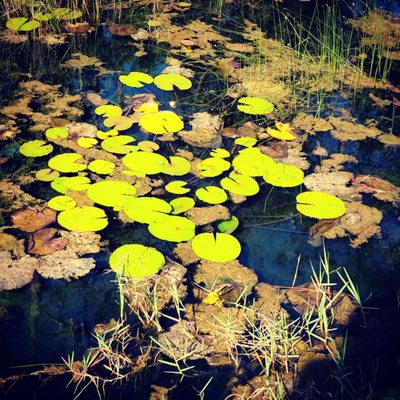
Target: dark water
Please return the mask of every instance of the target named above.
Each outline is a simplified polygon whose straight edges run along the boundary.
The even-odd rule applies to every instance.
[[[4,313],[0,321],[0,356],[2,368],[10,374],[9,367],[40,363],[58,363],[74,350],[78,358],[94,343],[90,333],[94,326],[118,315],[117,293],[112,274],[103,274],[107,265],[107,253],[99,255],[98,269],[87,277],[71,282],[36,277],[30,285],[18,290],[0,293],[0,305]],[[52,84],[63,83],[63,90],[73,94],[93,91],[119,105],[123,96],[142,93],[141,89],[122,88],[118,80],[119,73],[142,71],[154,76],[165,68],[166,47],[148,44],[148,56],[136,58],[127,39],[112,36],[105,27],[101,27],[94,33],[81,36],[71,36],[66,44],[52,47],[30,42],[14,46],[0,43],[2,78],[0,82],[1,103],[6,104],[18,90],[18,82],[22,79],[18,72],[30,72],[34,78]],[[294,203],[298,189],[272,191],[264,212],[264,201],[269,192],[264,188],[259,196],[234,210],[242,224],[236,234],[242,245],[241,262],[255,270],[262,281],[280,285],[291,285],[296,271],[298,257],[302,256],[298,266],[297,283],[309,282],[312,264],[317,269],[324,248],[311,246],[308,242],[308,230],[312,224],[310,220],[295,216]],[[325,245],[333,268],[342,266],[346,268],[366,300],[372,304],[384,305],[395,302],[399,289],[400,277],[398,273],[400,233],[398,207],[374,201],[366,194],[364,203],[380,209],[384,215],[381,225],[381,238],[375,237],[358,249],[350,248],[348,239],[326,240]],[[316,141],[330,153],[339,152],[354,155],[360,163],[347,166],[355,174],[370,174],[380,176],[399,186],[399,148],[382,146],[378,141],[348,142],[344,145],[329,135],[322,135],[311,139],[303,146],[306,151],[313,150]],[[211,110],[218,102],[217,94],[223,89],[223,84],[212,74],[206,74],[200,85],[194,78],[192,90],[179,96],[161,91],[151,84],[147,89],[168,109],[168,101],[177,101],[177,113],[187,118],[194,112]],[[110,239],[111,250],[124,243],[141,242],[162,249],[168,253],[173,248],[161,243],[144,230],[126,229],[116,222],[103,233]],[[100,76],[90,67],[81,71],[60,69],[59,64],[67,60],[74,51],[101,59],[108,71]],[[364,95],[344,104],[340,96],[331,95],[326,104],[332,107],[347,107],[361,120],[376,117]],[[19,158],[15,145],[0,143],[0,154],[16,158],[1,171],[1,177],[11,176],[26,161]],[[102,119],[94,117],[94,107],[86,102],[84,121],[100,124]],[[45,199],[52,194],[38,185],[25,188],[36,193],[40,192]],[[388,1],[379,5],[394,12],[399,12],[397,3]],[[223,10],[238,19],[238,10]],[[293,2],[294,14],[299,12],[298,2]],[[134,128],[129,133],[146,137]],[[349,13],[363,13],[352,7]],[[319,161],[311,156],[310,161],[315,163]],[[206,12],[207,21],[213,15]],[[305,10],[312,5],[304,3]],[[196,9],[191,14],[199,13]]]

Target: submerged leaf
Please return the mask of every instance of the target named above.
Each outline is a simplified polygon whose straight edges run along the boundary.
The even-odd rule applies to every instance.
[[[266,100],[261,98],[251,97],[244,97],[239,99],[237,108],[241,111],[248,114],[257,115],[268,114],[272,112],[275,106],[270,102]]]
[[[172,91],[175,87],[181,90],[185,90],[190,89],[192,85],[191,81],[187,78],[178,74],[172,73],[170,74],[160,74],[154,78],[154,84],[159,88],[166,91]]]
[[[70,210],[62,211],[58,216],[58,223],[63,227],[69,230],[79,232],[98,231],[104,229],[108,224],[108,220],[104,210],[96,207],[90,206],[86,206],[82,207],[77,207]]]
[[[150,84],[153,82],[153,78],[149,75],[145,73],[139,72],[131,72],[127,75],[121,75],[119,78],[120,81],[127,86],[135,88],[140,88],[144,86],[143,84]]]
[[[19,149],[20,153],[27,157],[39,157],[44,156],[50,154],[53,150],[53,146],[42,140],[33,140],[31,141],[25,142],[25,143],[21,145]]]
[[[193,238],[195,234],[195,225],[192,221],[187,218],[179,216],[164,216],[164,218],[160,218],[155,221],[148,226],[149,232],[154,236],[160,239],[173,242],[180,242],[187,241]]]
[[[28,253],[36,255],[49,255],[54,253],[65,248],[69,242],[69,240],[65,238],[61,237],[54,237],[58,231],[56,228],[43,228],[33,233],[29,236],[28,243]]]
[[[161,135],[161,134],[174,133],[179,131],[183,129],[184,127],[183,121],[174,112],[170,111],[162,111],[155,113],[149,113],[143,114],[139,121],[139,124],[142,129],[148,132]]]
[[[111,267],[116,273],[121,274],[129,278],[133,278],[140,279],[145,278],[150,275],[158,273],[161,270],[165,263],[165,259],[162,253],[151,247],[146,247],[139,244],[127,244],[117,248],[111,255],[109,261]]]
[[[201,233],[193,238],[192,243],[192,249],[198,257],[215,262],[228,262],[237,258],[241,251],[241,246],[238,240],[234,236],[224,233],[216,233],[215,235],[212,233]]]
[[[311,192],[309,191],[298,194],[296,198],[297,203],[296,207],[298,211],[304,215],[315,218],[322,219],[329,219],[336,218],[340,217],[345,214],[346,210],[346,206],[342,200],[336,197],[326,193],[320,192]]]

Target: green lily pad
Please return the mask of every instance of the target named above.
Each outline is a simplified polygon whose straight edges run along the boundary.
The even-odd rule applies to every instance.
[[[33,20],[29,21],[28,18],[24,17],[15,17],[17,18],[12,18],[7,21],[6,23],[6,27],[12,30],[19,31],[30,31],[35,29],[39,27],[40,26],[40,22]]]
[[[131,128],[135,121],[129,117],[125,116],[117,116],[113,117],[109,117],[105,119],[103,123],[105,127],[112,128],[113,130],[122,131]]]
[[[157,174],[161,172],[168,164],[168,160],[163,156],[157,153],[147,152],[140,152],[142,151],[128,154],[122,158],[123,164],[129,169],[141,175],[137,176]]]
[[[232,235],[224,233],[216,233],[215,235],[212,233],[201,233],[193,238],[192,243],[192,248],[196,255],[200,258],[215,262],[228,262],[234,260],[240,255],[241,249],[240,242]]]
[[[117,248],[111,255],[109,261],[111,267],[117,274],[121,274],[129,278],[142,279],[159,272],[165,264],[165,259],[162,253],[154,248],[145,246],[138,244],[127,244]]]
[[[266,155],[262,154],[259,150],[254,148],[255,151],[245,151],[236,156],[232,162],[232,166],[234,167],[235,171],[243,175],[254,177],[259,176],[263,176],[267,170],[274,168],[276,163],[272,158]],[[245,150],[253,150],[252,148]]]
[[[114,171],[115,167],[115,164],[109,161],[105,160],[94,160],[88,164],[88,169],[93,172],[100,175],[106,175],[110,174]]]
[[[95,110],[96,115],[101,115],[106,118],[113,117],[117,117],[121,116],[123,112],[121,108],[119,106],[111,105],[100,105],[102,106],[98,106]]]
[[[153,78],[149,75],[145,73],[139,72],[131,72],[127,75],[121,75],[119,78],[120,81],[127,86],[135,88],[140,88],[144,86],[143,84],[150,84],[153,82]]]
[[[181,176],[185,175],[190,172],[191,168],[191,163],[186,159],[182,157],[176,156],[170,156],[169,159],[169,164],[167,164],[161,172],[167,175],[174,176]]]
[[[170,193],[177,194],[184,194],[190,192],[190,189],[186,187],[187,183],[188,182],[184,181],[176,180],[178,181],[173,181],[169,183],[165,186],[165,190]]]
[[[268,183],[274,186],[283,187],[294,187],[299,185],[303,183],[304,179],[304,172],[299,168],[295,166],[288,165],[281,163],[275,163],[274,167],[267,169],[263,175],[263,179]]]
[[[197,189],[195,194],[198,198],[204,202],[211,204],[219,204],[224,203],[227,199],[228,198],[227,194],[224,190],[219,187],[215,186],[208,186]]]
[[[80,147],[88,149],[93,147],[94,146],[98,143],[97,139],[89,137],[82,137],[77,140],[77,143]]]
[[[91,182],[88,177],[78,176],[72,177],[61,177],[54,179],[51,183],[51,187],[55,190],[65,195],[69,190],[76,191],[86,191],[90,186]]]
[[[166,213],[167,214],[171,212],[172,208],[170,204],[164,200],[158,198],[152,197],[139,197],[132,199],[124,205],[124,211],[127,216],[136,222],[149,224],[164,217]]]
[[[193,208],[195,204],[195,202],[192,198],[188,197],[180,197],[170,201],[170,206],[171,204],[172,208],[171,214],[180,214],[189,210]]]
[[[257,144],[257,139],[250,137],[240,137],[234,140],[235,144],[245,147],[249,148],[255,146],[256,142]]]
[[[59,171],[53,170],[49,168],[45,168],[36,172],[35,175],[36,179],[42,181],[46,182],[50,182],[54,180],[60,176],[60,175]]]
[[[185,90],[190,89],[192,85],[191,81],[187,78],[178,74],[172,73],[170,74],[160,74],[154,78],[154,83],[159,89],[167,91],[172,91],[175,87],[181,90]]]
[[[271,113],[274,109],[274,105],[270,102],[264,99],[255,97],[243,97],[238,100],[237,109],[247,114],[256,115],[263,115]]]
[[[90,206],[85,206],[83,207],[76,207],[70,210],[66,210],[61,212],[58,216],[58,223],[63,227],[69,230],[79,232],[98,231],[104,229],[108,224],[108,220],[104,210],[96,207]]]
[[[345,203],[340,199],[332,195],[326,193],[320,192],[315,192],[309,191],[298,194],[296,198],[297,203],[296,207],[298,211],[304,215],[315,218],[322,219],[331,219],[340,217],[345,214],[346,210]]]
[[[111,180],[104,180],[93,184],[88,188],[87,192],[87,196],[94,202],[108,207],[112,207],[117,210],[122,209],[127,202],[136,197],[136,188],[132,185],[128,183],[123,181]]]
[[[65,196],[61,195],[62,196],[57,196],[53,198],[48,201],[48,207],[54,210],[59,211],[69,210],[74,208],[76,207],[76,203],[74,199],[73,198],[69,196]]]
[[[218,158],[227,158],[231,156],[230,152],[225,149],[221,148],[217,148],[212,150],[211,149],[210,156]]]
[[[20,153],[27,157],[40,157],[45,156],[49,154],[53,151],[53,146],[42,140],[33,140],[31,141],[25,142],[25,143],[21,145],[19,149]]]
[[[46,130],[45,134],[47,138],[47,139],[51,140],[60,139],[58,138],[63,139],[67,138],[69,134],[67,130],[64,128],[60,127],[56,127],[54,128],[50,128]]]
[[[116,129],[112,129],[108,131],[100,131],[102,130],[97,131],[96,135],[99,139],[103,140],[111,136],[117,136],[119,132]]]
[[[229,218],[230,219],[220,222],[217,226],[219,231],[223,233],[231,234],[232,233],[236,230],[239,225],[239,221],[237,217],[233,215]]]
[[[143,114],[139,121],[139,124],[142,129],[148,132],[159,135],[178,132],[184,128],[184,124],[177,114],[171,111],[161,111],[156,113],[149,113]]]
[[[53,16],[53,14],[52,13],[48,13],[36,12],[33,14],[33,18],[36,20],[46,22],[50,20]]]
[[[220,183],[223,188],[228,191],[234,194],[246,196],[251,196],[257,194],[259,191],[259,186],[256,180],[249,176],[238,174],[232,172],[227,178],[223,178]]]
[[[65,173],[70,173],[68,172],[74,173],[82,171],[86,169],[86,164],[75,162],[82,158],[82,155],[77,153],[65,153],[63,154],[57,155],[51,158],[48,162],[48,166],[52,169]]]
[[[101,146],[105,151],[116,154],[127,154],[137,149],[137,146],[129,145],[137,140],[131,136],[125,135],[120,135],[118,136],[111,136],[102,141]]]
[[[205,159],[198,164],[196,168],[200,171],[200,175],[204,177],[214,177],[219,175],[226,171],[230,168],[231,164],[227,161],[221,158],[211,157]]]
[[[187,241],[193,238],[195,234],[195,225],[192,221],[187,218],[179,216],[166,216],[157,220],[150,224],[149,223],[148,229],[151,234],[159,239],[168,241],[173,242],[182,242]]]

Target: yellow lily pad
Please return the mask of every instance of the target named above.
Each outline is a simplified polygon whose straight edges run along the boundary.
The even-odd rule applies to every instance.
[[[308,191],[299,194],[296,198],[297,203],[296,207],[298,211],[304,215],[315,218],[322,219],[329,219],[336,218],[340,217],[345,214],[346,210],[344,202],[340,199],[332,195],[326,193],[320,192],[316,192]]]
[[[220,148],[216,148],[211,151],[210,154],[212,157],[221,158],[226,158],[230,157],[231,154],[226,149]]]
[[[129,145],[137,140],[131,136],[125,135],[120,135],[118,136],[111,136],[102,141],[101,146],[105,151],[116,154],[127,154],[137,149],[137,146]]]
[[[61,195],[53,198],[48,201],[48,207],[54,210],[59,211],[69,210],[74,208],[76,207],[76,203],[74,199],[72,197],[68,196]]]
[[[197,256],[203,259],[215,262],[228,262],[234,260],[240,255],[241,249],[240,242],[232,235],[224,233],[201,233],[193,238],[192,243],[192,248]]]
[[[93,172],[100,175],[106,175],[110,174],[114,171],[115,167],[115,164],[109,161],[105,160],[94,160],[88,164],[88,169]]]
[[[73,177],[61,177],[57,178],[51,182],[51,187],[55,190],[63,194],[67,193],[69,190],[76,191],[86,191],[90,186],[91,182],[89,178],[81,176],[75,176]]]
[[[52,140],[59,139],[66,139],[68,136],[69,135],[67,130],[65,128],[59,127],[53,127],[55,128],[50,128],[46,130],[45,134],[47,138],[47,139]]]
[[[52,169],[57,170],[64,173],[70,173],[68,172],[74,173],[82,171],[86,169],[86,164],[81,163],[77,163],[78,160],[82,159],[82,155],[77,153],[63,153],[65,154],[60,154],[53,157],[48,161],[48,166]]]
[[[293,140],[297,139],[297,135],[293,132],[289,124],[290,123],[285,124],[280,122],[276,122],[276,128],[278,129],[267,128],[267,133],[272,137],[287,141]]]
[[[177,216],[165,216],[164,218],[160,218],[155,221],[148,226],[149,232],[154,236],[162,240],[173,242],[182,242],[187,241],[193,238],[195,234],[195,224],[189,219],[185,217]]]
[[[222,179],[220,183],[223,188],[228,191],[234,194],[246,196],[251,196],[257,194],[259,191],[259,186],[256,180],[249,176],[238,174],[233,172],[227,177]]]
[[[105,127],[112,128],[113,130],[122,131],[131,128],[134,123],[134,120],[126,116],[117,116],[113,117],[109,117],[105,119],[103,123]]]
[[[186,159],[182,157],[176,156],[170,156],[169,159],[170,162],[167,164],[161,172],[167,175],[174,176],[181,176],[185,175],[190,172],[191,168],[191,163]]]
[[[117,274],[121,274],[129,278],[142,279],[157,273],[163,268],[165,261],[164,255],[154,248],[145,246],[138,244],[125,244],[125,245],[118,247],[111,255],[109,260],[110,266]]]
[[[204,202],[211,204],[219,204],[224,203],[227,199],[228,198],[227,194],[222,188],[215,186],[208,186],[197,189],[195,193],[198,198]]]
[[[214,177],[219,175],[226,171],[230,168],[231,164],[227,161],[221,158],[212,157],[208,158],[207,158],[202,161],[197,165],[197,169],[201,171],[200,175],[204,177]]]
[[[103,131],[99,130],[96,135],[99,139],[103,140],[111,136],[116,136],[118,135],[118,131],[116,129],[112,129],[108,131]]]
[[[274,109],[274,105],[270,102],[264,99],[255,97],[243,97],[238,100],[237,109],[247,114],[256,115],[263,115],[271,113]]]
[[[57,219],[59,224],[66,229],[73,231],[79,232],[98,231],[104,229],[108,224],[108,220],[104,210],[96,207],[90,206],[85,206],[83,207],[76,207],[70,210],[63,211],[59,214]]]
[[[138,143],[139,150],[151,152],[159,150],[160,146],[156,143],[151,141],[142,141]]]
[[[145,73],[141,72],[131,72],[127,75],[121,75],[119,78],[120,81],[127,86],[135,88],[140,88],[144,86],[144,84],[150,84],[153,82],[153,78],[149,75]]]
[[[122,110],[119,106],[111,105],[99,105],[95,110],[96,115],[101,115],[106,118],[113,117],[117,117],[122,116],[123,111]]]
[[[252,147],[257,143],[257,139],[250,137],[240,137],[234,140],[235,144],[250,148],[251,147]]]
[[[19,149],[20,153],[27,157],[40,157],[45,156],[49,154],[53,151],[53,146],[42,140],[33,140],[31,141],[25,142],[25,143],[21,145]]]
[[[189,210],[193,208],[195,204],[195,202],[192,198],[188,197],[180,197],[170,201],[170,206],[171,204],[172,208],[171,214],[180,214]]]
[[[187,183],[186,181],[181,181],[177,180],[179,181],[173,181],[169,183],[165,186],[165,190],[170,193],[177,194],[184,194],[190,192],[190,189],[186,187]]]
[[[171,212],[172,207],[169,203],[164,200],[153,197],[139,197],[132,199],[124,205],[124,211],[127,216],[136,222],[149,224],[163,217],[167,214]]]
[[[135,110],[142,113],[155,113],[159,111],[159,106],[157,102],[153,101],[149,101],[147,102],[142,104]]]
[[[148,114],[143,114],[139,121],[140,127],[147,132],[160,135],[170,133],[174,133],[179,131],[184,128],[184,124],[182,120],[174,112],[170,111],[160,111],[160,112]]]
[[[59,171],[53,170],[49,168],[45,168],[36,172],[35,175],[36,179],[46,182],[50,182],[59,177],[60,175]]]
[[[232,166],[234,167],[235,171],[243,175],[254,177],[259,176],[263,176],[267,170],[274,168],[276,163],[272,158],[266,155],[262,154],[259,149],[253,148],[245,150],[253,150],[251,151],[244,151],[234,158],[232,162]]]
[[[283,187],[294,187],[299,185],[303,183],[304,179],[304,172],[299,168],[295,166],[288,165],[281,163],[276,163],[273,167],[266,170],[262,178],[268,183],[274,186]]]
[[[171,91],[177,88],[181,90],[185,90],[190,89],[192,85],[191,81],[187,78],[181,75],[174,73],[169,74],[160,74],[154,78],[154,83],[159,89],[167,91]]]
[[[77,140],[77,143],[80,147],[88,149],[93,147],[94,146],[98,143],[97,139],[88,137],[82,137]]]
[[[122,159],[123,164],[129,169],[137,173],[147,175],[157,174],[161,172],[168,164],[168,160],[163,156],[157,153],[145,152],[135,152],[126,155]]]

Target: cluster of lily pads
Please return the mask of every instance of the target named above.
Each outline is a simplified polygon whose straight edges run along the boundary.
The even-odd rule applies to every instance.
[[[228,262],[238,257],[241,251],[241,244],[232,234],[239,223],[236,217],[220,222],[216,233],[196,233],[195,223],[184,215],[199,201],[212,205],[228,202],[229,195],[254,196],[260,191],[259,179],[276,187],[294,187],[303,184],[304,172],[297,167],[277,162],[260,151],[255,138],[241,137],[234,140],[239,152],[234,156],[224,148],[213,149],[207,157],[195,166],[188,160],[177,155],[166,157],[159,153],[159,145],[154,141],[143,140],[137,143],[133,136],[121,134],[135,123],[134,119],[124,115],[120,107],[113,105],[101,105],[95,109],[95,113],[104,117],[103,124],[110,130],[97,132],[97,137],[80,137],[76,143],[84,149],[100,147],[119,161],[113,162],[106,159],[98,159],[88,162],[77,151],[54,155],[48,162],[48,168],[37,171],[37,179],[51,182],[51,187],[61,194],[48,201],[48,207],[59,211],[57,221],[63,228],[78,232],[103,230],[108,224],[108,219],[103,207],[109,207],[116,211],[123,211],[130,220],[147,225],[149,232],[157,238],[174,243],[191,241],[192,250],[200,258],[216,262]],[[141,278],[159,271],[165,263],[164,257],[158,250],[138,244],[128,244],[115,249],[110,258],[110,265],[117,272],[129,277]],[[138,123],[143,132],[159,135],[175,133],[184,129],[184,122],[177,114],[169,110],[160,111],[158,103],[151,99],[136,109],[139,114]],[[304,215],[317,218],[337,218],[346,212],[344,202],[334,196],[319,192],[303,192],[297,196],[297,210]],[[162,90],[172,91],[176,87],[182,90],[189,89],[192,85],[190,80],[178,74],[162,74],[155,77],[139,72],[132,72],[125,76],[120,76],[120,81],[127,86],[137,88],[153,83]],[[115,177],[116,170],[119,174],[141,178],[162,174],[173,178],[165,186],[165,192],[178,196],[169,202],[160,198],[148,196],[138,196],[136,186]],[[66,128],[48,128],[45,133],[47,140],[32,140],[21,145],[20,152],[27,157],[37,157],[49,155],[54,150],[51,142],[61,144],[70,138]],[[244,97],[238,101],[238,110],[250,114],[268,114],[274,109],[273,104],[263,99]],[[193,172],[193,168],[197,168],[196,174],[204,178],[217,178],[220,182],[196,188],[193,196],[188,196],[192,190],[184,177]],[[268,129],[269,135],[284,140],[292,140],[297,137],[288,129],[288,125],[276,123],[277,129]],[[72,191],[85,192],[87,196],[96,206],[78,206],[73,197],[68,195]],[[83,172],[89,171],[106,178],[93,183]],[[74,176],[60,174],[79,174]]]

